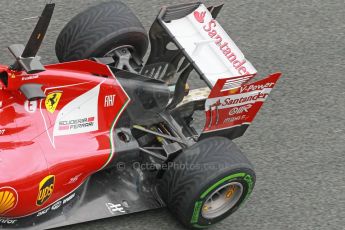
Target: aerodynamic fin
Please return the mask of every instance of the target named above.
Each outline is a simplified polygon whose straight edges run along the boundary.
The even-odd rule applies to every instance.
[[[50,23],[53,13],[55,7],[55,3],[48,3],[45,7],[31,36],[28,42],[25,47],[21,44],[15,44],[10,46],[9,49],[12,54],[16,59],[16,63],[11,66],[11,69],[20,71],[24,69],[29,74],[41,72],[45,70],[38,57],[36,56],[44,38]]]
[[[44,9],[32,34],[23,52],[22,57],[23,58],[34,57],[36,56],[44,38],[46,34],[48,28],[54,11],[55,5],[55,3],[46,4],[46,5]]]

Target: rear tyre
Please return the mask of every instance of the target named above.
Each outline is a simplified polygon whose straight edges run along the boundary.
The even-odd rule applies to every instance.
[[[233,142],[225,138],[217,137],[203,140],[185,151],[174,160],[174,167],[170,167],[164,172],[158,191],[172,213],[185,225],[192,228],[204,228],[216,223],[227,217],[239,208],[242,203],[248,198],[253,189],[255,182],[255,173],[252,166],[245,156],[240,151]]]
[[[102,3],[90,8],[74,17],[63,29],[57,39],[56,45],[55,47],[57,56],[60,62],[72,61],[91,58],[92,57],[99,57],[108,56],[118,48],[127,48],[139,58],[141,58],[145,55],[149,43],[147,34],[140,21],[130,9],[128,6],[121,2],[117,1],[112,1],[110,2]]]

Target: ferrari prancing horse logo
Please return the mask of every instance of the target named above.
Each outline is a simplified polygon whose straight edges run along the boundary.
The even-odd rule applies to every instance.
[[[46,108],[50,113],[54,113],[56,109],[62,95],[62,92],[53,92],[49,93],[45,100],[45,104]]]

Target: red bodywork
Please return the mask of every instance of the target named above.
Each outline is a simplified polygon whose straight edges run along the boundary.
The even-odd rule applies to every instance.
[[[276,84],[282,73],[276,73],[254,83],[246,84],[245,83],[251,80],[256,75],[251,75],[219,79],[213,88],[205,104],[206,116],[206,124],[204,129],[204,133],[222,130],[227,130],[231,128],[238,127],[245,125],[250,125],[259,111],[269,94]]]
[[[79,187],[90,175],[104,168],[114,156],[114,150],[111,135],[118,118],[129,102],[129,98],[111,71],[108,66],[91,61],[81,61],[45,66],[46,71],[36,74],[28,74],[24,72],[13,72],[6,66],[0,66],[0,72],[8,72],[8,88],[0,80],[0,216],[16,218],[35,213],[69,194]],[[43,85],[42,89],[47,97],[36,101],[28,101],[19,89],[22,85],[32,83]]]

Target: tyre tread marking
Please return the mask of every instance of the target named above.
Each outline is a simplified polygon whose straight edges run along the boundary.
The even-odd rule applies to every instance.
[[[198,223],[199,217],[200,212],[202,205],[203,202],[201,201],[199,201],[195,203],[194,211],[192,217],[191,223],[193,224],[194,223]]]
[[[210,187],[203,193],[202,194],[200,198],[203,199],[213,190],[221,184],[232,179],[242,177],[242,178],[245,177],[246,174],[244,173],[239,173],[231,175],[230,175],[222,179]]]

